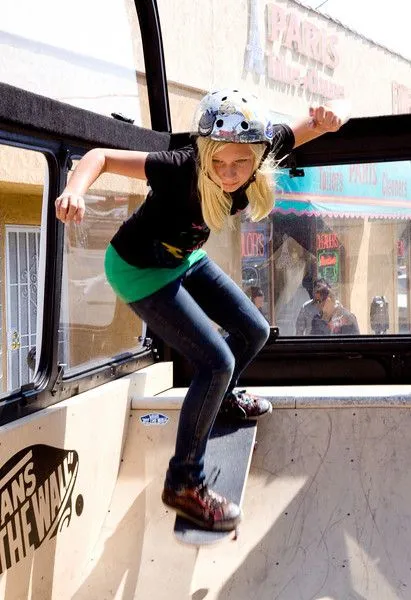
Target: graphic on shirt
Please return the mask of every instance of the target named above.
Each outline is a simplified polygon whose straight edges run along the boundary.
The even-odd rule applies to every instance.
[[[182,260],[190,253],[202,247],[207,240],[209,235],[209,227],[204,223],[198,224],[192,222],[189,231],[181,231],[176,242],[180,244],[178,246],[167,242],[161,241],[160,243],[164,250],[178,260]]]
[[[173,246],[164,242],[161,242],[161,243],[167,251],[173,255],[174,257],[182,259],[184,258],[184,255],[182,249]]]
[[[203,224],[198,225],[194,223],[191,224],[193,230],[207,231],[207,232],[209,231],[208,227]]]
[[[141,268],[179,268],[191,252],[201,248],[208,239],[210,231],[203,219],[201,201],[198,191],[197,154],[193,143],[178,150],[149,153],[146,162],[146,171],[151,189],[144,202],[123,224],[111,240],[111,244],[121,258],[129,264]],[[295,142],[291,129],[281,125],[274,125],[275,151],[283,149],[285,153],[289,152]],[[232,203],[230,214],[235,214],[249,205],[246,190],[242,188],[231,195]],[[204,114],[210,109],[209,117],[213,120],[217,116],[213,114],[214,105],[205,108]],[[254,122],[246,123],[251,130]],[[220,105],[222,97],[216,103]]]

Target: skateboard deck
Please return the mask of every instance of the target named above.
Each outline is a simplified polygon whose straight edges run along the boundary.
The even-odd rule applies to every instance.
[[[214,426],[206,449],[205,463],[206,481],[215,466],[220,468],[220,473],[215,483],[210,487],[218,493],[241,506],[255,442],[257,425],[255,421],[247,421],[239,424],[227,423],[217,421]],[[195,524],[178,515],[175,521],[174,531],[176,538],[183,543],[194,545],[201,545],[212,544],[233,533],[229,531],[208,531],[200,528]]]

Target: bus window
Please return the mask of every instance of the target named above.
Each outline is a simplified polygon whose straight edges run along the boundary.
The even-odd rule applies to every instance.
[[[66,225],[64,255],[63,284],[59,344],[59,362],[65,365],[65,374],[71,369],[90,365],[130,351],[135,353],[141,346],[140,337],[144,334],[143,325],[124,303],[117,298],[106,279],[104,271],[104,258],[107,245],[120,225],[144,199],[146,183],[123,177],[105,174],[100,177],[85,197],[86,213],[82,223]]]
[[[279,327],[280,336],[307,336],[401,334],[411,333],[410,284],[411,161],[400,161],[383,163],[305,168],[303,177],[291,177],[285,169],[278,177],[274,208],[270,216],[261,223],[244,222],[242,228],[242,259],[243,287],[252,299],[258,290],[261,309],[271,324]]]
[[[2,82],[94,112],[108,116],[114,113],[119,113],[134,121],[136,125],[150,126],[148,111],[141,107],[144,85],[144,62],[141,49],[139,25],[133,0],[126,0],[120,3],[110,2],[103,4],[97,0],[73,0],[63,16],[60,4],[44,0],[39,0],[36,5],[19,0],[7,3],[3,12],[0,36],[3,64],[8,67],[2,69]]]
[[[226,87],[256,94],[271,111],[274,123],[293,123],[308,115],[309,106],[324,105],[343,99],[349,101],[351,117],[358,117],[409,113],[411,104],[411,73],[409,57],[394,52],[373,38],[367,38],[369,19],[356,21],[359,30],[354,30],[335,19],[320,13],[322,4],[317,2],[318,11],[299,3],[227,0],[223,9],[215,3],[202,3],[200,12],[196,9],[197,3],[185,2],[183,10],[175,10],[174,2],[158,1],[161,21],[170,100],[171,119],[174,132],[191,130],[196,105],[205,92]],[[381,211],[354,215],[348,205],[344,209],[328,210],[329,206],[304,209],[300,201],[295,209],[290,201],[284,209],[276,197],[277,206],[271,216],[259,224],[243,221],[237,236],[231,231],[210,238],[207,249],[220,266],[242,286],[273,326],[278,324],[283,335],[295,335],[295,324],[299,308],[312,297],[312,279],[322,277],[329,281],[336,295],[335,300],[355,316],[361,334],[373,334],[369,314],[372,301],[388,310],[390,319],[388,333],[406,332],[409,305],[404,287],[408,287],[408,277],[402,264],[398,281],[394,281],[397,241],[404,252],[407,247],[406,221],[399,214],[387,216]],[[319,202],[325,203],[324,195],[342,197],[350,192],[339,190],[339,186],[372,176],[372,167],[366,168],[351,166],[314,171],[323,188]],[[379,205],[404,198],[388,191],[391,185],[380,180],[381,194]],[[382,260],[382,280],[377,284],[379,274],[372,271],[377,260]],[[364,257],[368,234],[370,238],[369,255],[364,264]],[[395,32],[398,15],[394,16],[390,26]],[[374,239],[380,232],[382,240],[373,248]],[[362,268],[366,271],[367,285],[365,290]],[[385,166],[378,173],[382,178]]]
[[[38,289],[41,221],[44,184],[47,171],[46,159],[41,153],[0,144],[0,281],[1,285],[0,304],[0,395],[17,389],[33,380],[35,368],[35,353],[38,316]]]

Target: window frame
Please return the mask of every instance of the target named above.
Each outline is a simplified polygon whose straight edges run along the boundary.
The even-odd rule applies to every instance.
[[[43,289],[42,325],[38,335],[41,340],[37,358],[37,368],[33,381],[5,395],[0,401],[0,425],[4,424],[47,407],[72,396],[133,372],[158,360],[158,353],[147,336],[141,350],[134,353],[128,352],[101,362],[97,362],[72,371],[69,378],[64,376],[64,366],[58,364],[58,331],[60,323],[64,240],[64,225],[55,218],[54,201],[64,187],[72,158],[80,157],[93,147],[107,146],[147,151],[167,150],[170,144],[170,135],[149,130],[83,110],[0,83],[0,144],[42,153],[47,163],[48,179],[44,183],[43,202],[47,202],[46,220],[41,225],[41,242],[45,247],[45,259],[44,270],[39,266],[39,288]],[[26,108],[25,117],[13,104],[13,100]]]
[[[244,375],[245,381],[257,384],[283,385],[400,384],[411,382],[411,334],[374,335],[321,338],[279,338],[274,329],[266,346]],[[315,167],[337,165],[411,160],[411,115],[389,115],[385,116],[358,118],[348,121],[337,133],[327,134],[295,149],[287,158],[284,166],[294,172],[305,167]]]
[[[134,0],[135,7],[139,22],[145,63],[150,112],[153,131],[121,122],[41,96],[13,86],[0,82],[0,143],[42,153],[46,159],[48,170],[47,194],[43,199],[47,204],[46,223],[42,223],[41,244],[45,243],[45,260],[44,273],[39,269],[39,285],[43,283],[43,307],[41,337],[36,373],[33,381],[12,392],[0,401],[0,425],[4,424],[56,403],[73,395],[130,373],[159,359],[157,349],[153,347],[150,339],[146,337],[144,349],[135,354],[127,353],[107,361],[72,371],[69,378],[64,378],[64,367],[57,362],[62,284],[64,233],[64,225],[56,220],[54,210],[54,200],[64,187],[71,158],[80,156],[93,147],[100,146],[147,151],[167,150],[170,145],[171,122],[163,48],[158,10],[156,0]]]

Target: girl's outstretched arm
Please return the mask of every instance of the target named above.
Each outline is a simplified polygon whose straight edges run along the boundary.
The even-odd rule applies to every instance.
[[[79,162],[74,171],[62,194],[55,200],[56,217],[64,223],[72,221],[81,222],[84,216],[85,208],[83,196],[100,175],[105,172],[143,179],[146,179],[145,170],[146,152],[119,150],[96,148],[86,153]]]
[[[348,120],[347,109],[347,104],[342,102],[340,106],[333,107],[330,101],[330,107],[322,106],[314,107],[310,107],[308,118],[296,124],[291,127],[295,137],[295,147],[299,146],[325,133],[338,131],[343,124]]]

